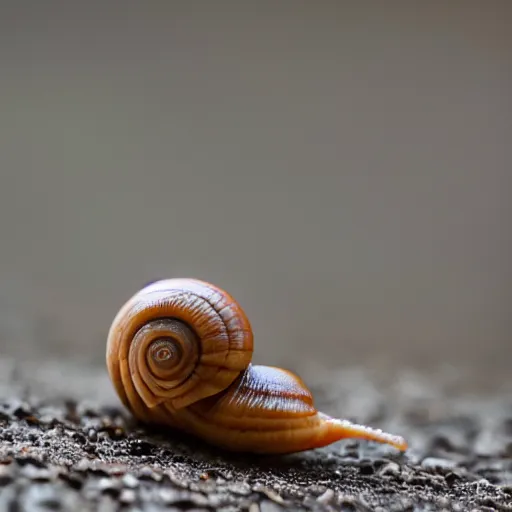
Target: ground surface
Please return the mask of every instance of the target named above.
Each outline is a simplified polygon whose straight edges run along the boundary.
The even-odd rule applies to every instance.
[[[0,510],[208,510],[245,510],[249,511],[308,510],[386,511],[401,510],[512,510],[512,400],[509,392],[496,393],[490,398],[464,397],[450,389],[448,376],[440,374],[427,377],[404,373],[386,384],[372,381],[362,369],[330,375],[313,370],[305,377],[311,384],[319,405],[327,412],[341,415],[404,435],[410,443],[411,449],[404,456],[386,446],[346,441],[324,449],[281,458],[228,455],[182,435],[150,431],[134,423],[118,404],[103,370],[55,365],[30,368],[2,367],[0,387]]]

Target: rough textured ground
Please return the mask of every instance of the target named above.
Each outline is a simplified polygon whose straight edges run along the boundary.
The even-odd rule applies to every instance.
[[[294,510],[396,511],[401,510],[512,510],[512,398],[506,391],[482,398],[464,396],[450,389],[448,375],[441,374],[428,377],[403,373],[385,383],[371,380],[366,372],[359,370],[328,374],[311,369],[306,378],[311,384],[319,405],[327,412],[358,420],[404,435],[410,441],[411,449],[403,456],[387,446],[361,442],[341,442],[324,449],[286,457],[234,456],[209,447],[184,435],[150,431],[134,423],[118,404],[103,370],[57,364],[22,369],[6,365],[0,369],[0,510],[225,510],[269,511]]]

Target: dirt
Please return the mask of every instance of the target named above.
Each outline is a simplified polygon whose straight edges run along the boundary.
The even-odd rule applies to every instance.
[[[512,510],[512,395],[505,391],[486,396],[466,395],[449,389],[449,377],[441,375],[424,376],[409,372],[398,373],[385,385],[361,369],[327,374],[312,370],[308,377],[320,408],[327,412],[370,424],[405,436],[411,444],[408,453],[402,454],[387,446],[364,442],[344,441],[323,449],[282,457],[270,457],[228,454],[180,433],[157,431],[137,424],[117,402],[102,368],[54,365],[48,369],[2,369],[0,412],[0,510],[201,510],[266,512],[284,510],[404,511],[425,510]],[[62,386],[69,379],[70,386]]]

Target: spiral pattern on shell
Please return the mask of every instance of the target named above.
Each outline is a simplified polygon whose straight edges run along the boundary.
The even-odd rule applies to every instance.
[[[172,412],[226,389],[250,364],[253,351],[253,336],[251,326],[244,312],[235,300],[226,292],[211,284],[195,279],[167,279],[148,285],[129,299],[116,316],[109,331],[107,342],[107,363],[108,371],[121,400],[138,418],[151,420],[163,415],[162,408]]]

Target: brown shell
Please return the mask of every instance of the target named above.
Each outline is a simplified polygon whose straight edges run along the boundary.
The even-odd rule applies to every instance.
[[[167,279],[150,284],[138,292],[126,302],[114,319],[108,335],[106,357],[108,372],[120,399],[139,419],[149,421],[165,417],[168,424],[169,411],[177,410],[217,393],[228,387],[250,363],[253,351],[253,336],[251,326],[244,312],[238,304],[228,293],[209,283],[194,279]],[[148,349],[156,340],[169,335],[185,340],[185,345],[180,352],[181,362],[169,372],[155,367],[147,356]],[[182,325],[182,332],[177,332],[176,325]]]

